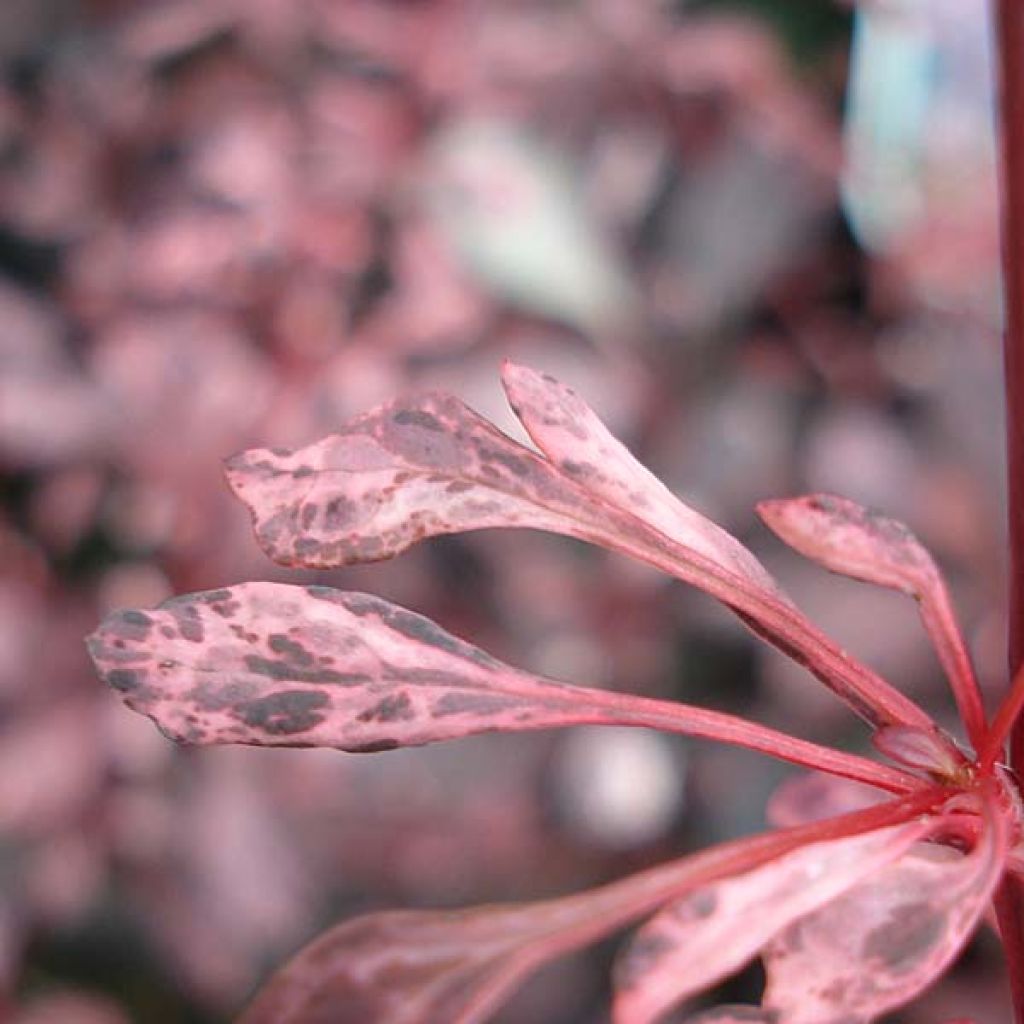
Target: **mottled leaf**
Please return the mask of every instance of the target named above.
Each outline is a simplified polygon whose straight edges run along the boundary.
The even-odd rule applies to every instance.
[[[912,851],[854,887],[827,906],[794,923],[771,942],[765,953],[767,980],[764,1007],[775,1010],[787,1024],[844,1024],[850,1020],[867,1022],[908,1002],[940,975],[970,937],[1002,873],[1008,839],[1006,822],[998,812],[988,812],[974,849],[966,857],[941,846]]]
[[[292,746],[324,746],[359,752],[422,744],[489,731],[518,731],[576,724],[610,724],[643,726],[736,744],[903,793],[915,786],[915,780],[881,764],[804,741],[730,715],[682,705],[569,685],[513,669],[413,612],[366,594],[274,583],[252,583],[175,598],[150,611],[129,610],[113,613],[90,639],[90,651],[102,675],[134,709],[150,716],[171,738],[191,743],[239,743]]]
[[[913,824],[805,846],[752,871],[704,886],[664,908],[639,930],[616,964],[615,1024],[649,1024],[674,1005],[724,979],[748,962],[772,936],[796,919],[824,905],[873,872],[897,858],[928,831],[928,825]]]
[[[784,542],[832,571],[909,594],[919,601],[922,618],[949,678],[971,740],[977,745],[985,733],[984,712],[975,676],[946,584],[932,557],[903,523],[874,512],[848,499],[824,494],[816,494],[792,499],[760,502],[757,510],[764,521]]]
[[[749,837],[647,871],[590,892],[532,904],[490,906],[461,911],[405,911],[371,914],[339,925],[312,942],[272,976],[237,1024],[478,1024],[536,967],[621,927],[690,890],[731,874],[748,870],[823,837],[840,838],[909,819],[925,806],[920,794],[822,824]]]
[[[258,541],[271,557],[283,564],[328,567],[391,557],[424,537],[491,527],[526,527],[547,530],[600,544],[650,563],[708,592],[736,611],[752,629],[804,665],[867,720],[877,725],[902,723],[930,728],[928,716],[873,672],[849,658],[786,600],[753,556],[726,533],[673,498],[608,434],[578,396],[548,378],[509,366],[506,377],[531,431],[561,460],[559,466],[512,440],[452,396],[432,395],[392,403],[352,420],[337,433],[303,449],[255,449],[228,460],[227,477],[234,491],[250,508]],[[575,440],[576,463],[570,457],[572,419],[581,417]]]
[[[526,367],[506,361],[502,379],[511,405],[533,440],[554,466],[617,508],[626,509],[674,541],[788,601],[770,575],[752,553],[719,526],[683,503],[612,435],[589,406],[576,393],[553,378]]]

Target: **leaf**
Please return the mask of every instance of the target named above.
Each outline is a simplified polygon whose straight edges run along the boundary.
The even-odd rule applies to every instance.
[[[718,878],[750,869],[825,835],[836,838],[907,820],[925,807],[920,794],[823,824],[743,838],[643,872],[604,887],[563,898],[520,905],[497,905],[460,911],[402,911],[371,914],[340,924],[313,941],[271,977],[236,1024],[478,1024],[535,968],[620,928],[683,893]]]
[[[759,502],[758,511],[764,521],[785,543],[833,572],[907,593],[919,601],[922,618],[949,678],[971,740],[977,748],[985,733],[984,713],[977,682],[946,584],[932,557],[905,524],[875,512],[848,499],[825,494],[815,494],[792,499]]]
[[[149,715],[170,738],[196,744],[221,743],[333,747],[357,753],[428,743],[489,731],[519,731],[577,724],[611,724],[641,726],[732,743],[903,793],[917,781],[881,764],[813,744],[724,713],[570,685],[516,670],[441,629],[428,619],[372,595],[274,583],[251,583],[172,599],[153,611],[128,610],[112,614],[88,642],[99,672],[133,709]]]
[[[769,945],[764,956],[767,978],[764,1007],[775,1010],[786,1024],[844,1024],[848,1021],[871,1021],[911,1000],[943,972],[972,934],[1001,876],[1008,842],[1008,827],[1001,814],[988,810],[976,846],[966,857],[942,847],[910,852],[857,885],[829,905],[792,924]]]
[[[430,395],[386,405],[351,421],[337,433],[303,449],[254,449],[227,462],[227,478],[235,493],[249,506],[259,544],[281,564],[324,568],[392,557],[424,537],[494,527],[525,527],[546,530],[589,541],[643,560],[709,593],[737,612],[750,628],[801,663],[873,725],[908,724],[930,729],[930,718],[872,671],[849,658],[791,605],[750,552],[709,521],[675,499],[612,438],[577,396],[551,379],[513,366],[506,367],[507,384],[531,430],[563,461],[559,466],[512,440],[450,395]],[[577,461],[565,458],[574,438]],[[581,420],[573,437],[572,422]]]
[[[804,846],[757,869],[694,890],[683,899],[664,908],[638,931],[617,962],[614,1024],[650,1024],[672,1006],[724,979],[748,962],[771,937],[794,920],[832,900],[866,876],[900,856],[930,828],[917,823]]]
[[[482,1019],[539,956],[536,943],[543,938],[545,921],[542,907],[483,908],[458,912],[400,911],[375,914],[354,919],[326,932],[284,966],[238,1019],[237,1024],[443,1024],[464,1024]]]
[[[787,601],[771,576],[751,552],[720,527],[683,503],[614,437],[585,402],[577,394],[554,379],[523,366],[506,361],[503,370],[503,381],[510,404],[534,441],[555,467],[616,507],[628,510],[669,538]]]
[[[89,641],[91,653],[105,679],[122,693],[128,705],[147,714],[172,738],[198,744],[224,742],[295,746],[319,745],[354,751],[382,750],[499,729],[517,730],[594,719],[595,715],[575,709],[579,690],[516,672],[422,617],[367,594],[272,583],[251,583],[172,599],[151,612],[129,611],[112,614]]]

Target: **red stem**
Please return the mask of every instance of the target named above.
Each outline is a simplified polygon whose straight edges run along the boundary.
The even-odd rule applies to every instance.
[[[1002,200],[1001,234],[1005,301],[1005,334],[1004,339],[1007,441],[1009,557],[1009,610],[1008,623],[1010,678],[1015,678],[1024,660],[1024,6],[1020,0],[996,0],[996,45],[999,69],[999,102]],[[1024,1024],[1024,888],[1016,876],[1009,875],[999,890],[996,905],[1010,976],[1017,1024]],[[1011,765],[1024,768],[1024,725],[1019,717],[1010,730]]]

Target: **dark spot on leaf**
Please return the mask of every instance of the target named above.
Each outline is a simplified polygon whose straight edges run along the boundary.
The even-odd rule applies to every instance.
[[[496,663],[493,658],[476,648],[457,639],[427,618],[400,608],[382,603],[380,610],[381,618],[388,626],[404,636],[445,652],[483,666],[492,666]]]
[[[122,637],[130,641],[142,641],[147,638],[152,624],[152,619],[143,613],[134,611],[123,611],[110,616],[104,624],[104,630],[112,635]]]
[[[234,711],[238,718],[248,726],[271,735],[291,735],[308,730],[323,721],[324,716],[317,711],[328,703],[328,697],[322,693],[307,691],[286,691],[265,697],[236,704]]]
[[[704,919],[714,913],[718,903],[718,898],[713,888],[705,888],[694,893],[688,897],[682,899],[673,906],[673,916],[681,921],[690,921]]]
[[[135,670],[125,669],[113,669],[106,673],[107,682],[116,689],[122,692],[131,692],[137,689],[143,681],[141,673]]]
[[[336,590],[330,592],[344,599],[339,601],[352,614],[360,617],[370,614],[377,614],[384,617],[391,607],[385,601],[372,595],[359,593],[342,594]]]
[[[268,645],[273,652],[291,659],[297,665],[301,667],[312,665],[315,657],[299,643],[282,634],[271,634],[268,639]]]
[[[231,590],[226,588],[223,588],[215,590],[209,591],[196,596],[196,598],[206,603],[211,604],[230,600],[233,595]]]
[[[384,698],[374,705],[359,714],[356,718],[362,722],[389,722],[397,720],[408,720],[415,717],[415,713],[412,707],[412,703],[407,693],[401,692]]]
[[[946,916],[925,902],[894,907],[890,912],[888,920],[871,931],[865,939],[863,952],[866,957],[879,959],[893,974],[912,969],[923,955],[927,953],[941,938],[946,924]]]
[[[359,753],[373,753],[396,749],[401,745],[398,740],[387,738],[364,743],[356,743],[346,744],[344,749],[350,752]]]
[[[244,662],[249,671],[277,681],[288,681],[324,684],[359,685],[369,681],[369,677],[363,673],[347,673],[327,668],[303,668],[287,662],[264,658],[257,655],[245,655]]]
[[[197,619],[187,618],[180,618],[178,621],[180,633],[183,638],[194,643],[201,643],[205,636],[202,624]]]
[[[430,413],[422,410],[403,409],[394,414],[392,418],[394,423],[400,426],[414,426],[441,433],[444,429],[443,425],[437,417]]]
[[[506,710],[519,704],[519,699],[511,695],[482,693],[453,692],[445,694],[438,699],[433,708],[434,717],[444,717],[459,714],[488,715]]]
[[[268,450],[274,455],[279,458],[287,458],[293,454],[292,450],[285,447],[273,447]]]
[[[480,452],[481,458],[493,462],[497,462],[509,469],[515,476],[524,477],[528,475],[532,467],[528,458],[524,456],[509,454],[496,449],[485,449]]]
[[[351,521],[356,507],[354,502],[342,496],[337,496],[326,504],[324,512],[324,525],[329,530],[337,530]]]
[[[633,939],[622,958],[616,964],[614,969],[616,986],[626,989],[634,986],[653,963],[660,959],[674,948],[674,942],[663,934],[654,931],[639,934]]]
[[[313,474],[314,471],[311,465],[302,465],[295,470],[293,474],[296,479],[300,479],[305,478]]]
[[[302,528],[308,530],[312,525],[315,519],[317,507],[314,503],[308,503],[302,506],[300,514],[300,519]]]
[[[253,697],[258,691],[254,684],[245,680],[228,680],[217,683],[205,680],[196,685],[188,694],[196,707],[206,711],[221,710]]]
[[[307,537],[298,537],[294,543],[294,550],[297,556],[301,557],[305,557],[315,554],[321,547],[321,542],[313,538]]]

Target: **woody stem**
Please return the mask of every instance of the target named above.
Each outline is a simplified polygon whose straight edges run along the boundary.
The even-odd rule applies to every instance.
[[[1001,234],[1005,304],[1004,358],[1005,362],[1009,551],[1009,612],[1008,623],[1010,678],[1014,678],[1024,663],[1024,58],[1024,7],[1019,0],[996,0],[996,45],[999,74],[999,125],[1002,193]],[[996,907],[1008,964],[1017,1024],[1024,1024],[1024,888],[1015,876],[1007,876],[997,895]],[[1010,729],[1011,765],[1024,768],[1024,725],[1019,714]]]

